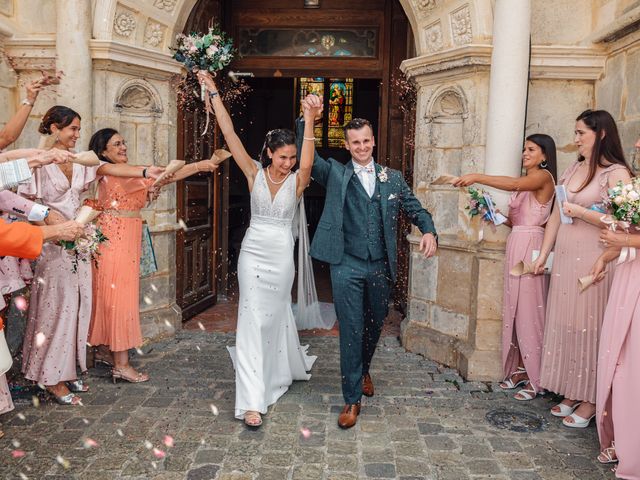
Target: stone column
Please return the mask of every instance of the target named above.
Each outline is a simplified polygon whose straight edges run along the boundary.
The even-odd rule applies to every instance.
[[[526,108],[531,20],[531,0],[496,0],[494,9],[493,44],[491,63],[485,163],[485,173],[491,175],[521,176],[521,156]],[[492,195],[501,209],[506,212],[508,194],[492,191]]]
[[[87,148],[90,137],[93,132],[93,87],[92,60],[90,50],[90,44],[92,28],[91,2],[84,0],[56,0],[56,53],[57,57],[56,62],[57,69],[63,71],[65,75],[57,89],[57,103],[74,109],[82,116],[82,132],[77,150],[83,150]]]

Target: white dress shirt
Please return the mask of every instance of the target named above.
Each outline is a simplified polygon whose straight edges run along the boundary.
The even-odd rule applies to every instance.
[[[375,190],[375,166],[372,158],[366,166],[362,166],[357,163],[352,159],[354,171],[361,183],[370,198],[372,197]]]

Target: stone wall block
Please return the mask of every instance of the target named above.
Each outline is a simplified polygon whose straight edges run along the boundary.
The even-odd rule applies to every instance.
[[[456,340],[446,335],[440,334],[422,323],[416,322],[410,319],[405,319],[402,324],[402,345],[409,351],[421,354],[431,359],[450,367],[457,367],[459,360],[458,350],[456,346]]]
[[[459,229],[459,207],[458,200],[459,194],[458,189],[450,189],[445,187],[443,188],[429,190],[429,195],[433,204],[438,206],[435,210],[431,212],[439,234],[441,235],[445,234],[456,235]]]
[[[501,351],[502,320],[485,319],[483,320],[479,319],[476,321],[475,332],[475,345],[477,349],[489,351]]]
[[[450,311],[465,315],[470,315],[470,311],[472,287],[472,265],[473,259],[472,255],[466,253],[446,249],[444,246],[439,249],[438,270],[438,280],[437,303],[443,308]]]
[[[458,366],[464,378],[469,380],[484,381],[496,381],[502,378],[502,373],[501,354],[499,350],[489,350],[487,351],[477,350],[472,351],[461,354],[458,362]]]
[[[156,273],[140,279],[140,309],[144,311],[157,309],[165,307],[174,301],[175,297],[175,279],[167,274],[160,274]]]
[[[469,329],[469,316],[447,310],[438,305],[433,305],[432,310],[432,317],[429,326],[438,332],[442,333],[451,337],[462,340],[467,340]]]
[[[626,90],[626,104],[624,107],[625,118],[632,117],[636,117],[640,116],[640,48],[627,53],[626,70],[625,78],[627,83]]]
[[[479,259],[479,270],[478,277],[483,280],[478,282],[477,289],[477,315],[478,319],[500,319],[502,314],[503,285],[504,279],[504,262],[487,259]]]
[[[162,233],[152,234],[152,239],[155,249],[159,272],[174,272],[176,259],[175,258],[176,245],[174,232],[167,233],[163,232]]]
[[[141,165],[154,165],[154,151],[157,151],[155,134],[156,136],[154,125],[146,123],[138,123],[136,129],[136,155],[137,163]]]
[[[410,280],[410,287],[411,295],[416,298],[432,302],[436,301],[438,270],[438,255],[427,260],[420,252],[412,252],[411,257],[413,267]]]
[[[608,59],[605,68],[606,72],[604,77],[596,85],[596,104],[599,109],[604,109],[610,112],[614,118],[619,119],[622,113],[622,101],[621,92],[623,92],[625,85],[625,56],[623,52]]]
[[[425,324],[429,324],[431,319],[430,315],[431,311],[429,304],[425,301],[415,298],[411,298],[409,302],[409,314],[408,318],[416,322]]]

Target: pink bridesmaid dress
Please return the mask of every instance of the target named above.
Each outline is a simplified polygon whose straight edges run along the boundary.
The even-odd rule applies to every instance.
[[[29,313],[23,346],[23,356],[22,371],[27,379],[48,386],[77,379],[77,364],[82,371],[86,371],[86,349],[92,304],[92,286],[91,263],[79,261],[75,273],[73,267],[72,256],[59,245],[52,243],[46,243],[37,259],[31,292]],[[36,170],[30,184],[19,187],[19,193],[39,200],[44,204],[59,212],[67,219],[73,219],[81,204],[80,196],[96,178],[97,168],[74,164],[71,183],[57,165],[51,164]]]
[[[640,281],[640,259],[617,265],[603,321],[598,356],[596,411],[596,420],[600,442],[602,449],[610,447],[615,439],[615,449],[619,462],[616,472],[617,478],[640,480],[640,452],[638,436],[640,431],[640,418],[637,405],[640,395],[640,377],[636,370],[640,364]]]
[[[508,379],[518,366],[519,355],[521,356],[531,384],[537,393],[540,385],[540,368],[545,319],[547,293],[549,280],[547,275],[533,275],[515,276],[510,274],[510,270],[521,261],[532,263],[532,250],[540,250],[544,235],[544,226],[550,216],[553,198],[544,204],[538,203],[533,191],[513,192],[509,204],[509,218],[512,224],[512,230],[507,240],[504,277],[502,355],[504,378]]]
[[[580,293],[578,279],[589,274],[594,263],[603,251],[599,238],[600,228],[575,217],[572,224],[561,224],[556,237],[554,260],[548,294],[541,373],[541,386],[568,399],[596,403],[596,371],[600,331],[613,276],[610,272],[604,280]],[[615,164],[597,172],[591,182],[581,192],[573,192],[567,187],[568,201],[587,208],[602,201],[607,192],[609,175],[612,171],[626,167]],[[580,163],[576,161],[561,177],[559,184],[568,184]]]

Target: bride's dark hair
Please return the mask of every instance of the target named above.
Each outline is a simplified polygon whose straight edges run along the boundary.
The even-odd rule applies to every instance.
[[[268,155],[267,148],[273,153],[279,148],[290,145],[296,145],[296,139],[293,131],[286,129],[276,129],[268,132],[266,135],[262,150],[260,154],[260,161],[265,168],[272,162]]]

